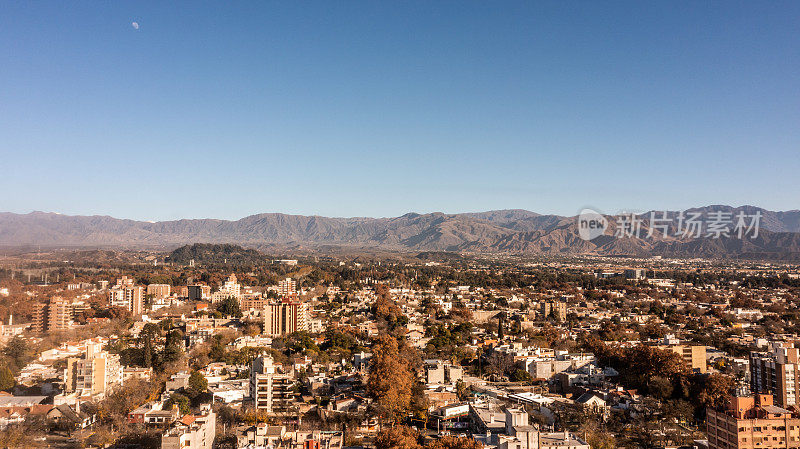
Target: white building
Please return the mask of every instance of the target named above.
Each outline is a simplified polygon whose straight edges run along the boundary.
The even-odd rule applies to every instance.
[[[221,286],[219,291],[215,292],[212,296],[212,302],[218,302],[228,297],[233,297],[237,299],[241,298],[241,285],[237,281],[235,274],[231,274],[225,283]]]
[[[162,435],[161,444],[161,449],[182,449],[186,448],[197,449],[212,449],[215,437],[216,427],[216,415],[211,409],[210,405],[207,404],[202,406],[201,413],[197,415],[186,415],[182,418],[174,423],[173,427],[168,430]]]
[[[80,358],[68,358],[64,376],[65,382],[65,393],[75,392],[83,396],[104,396],[110,393],[113,388],[123,383],[123,371],[117,354],[112,354],[102,350],[102,344],[97,342],[89,342],[86,346],[86,350],[84,356]]]

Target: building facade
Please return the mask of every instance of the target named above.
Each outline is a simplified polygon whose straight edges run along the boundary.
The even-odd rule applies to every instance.
[[[117,354],[112,354],[102,350],[102,344],[95,342],[89,342],[86,346],[86,350],[82,357],[73,357],[68,359],[64,377],[65,392],[70,393],[75,392],[83,396],[106,396],[117,386],[123,383],[123,369]]]
[[[307,304],[295,301],[284,301],[280,302],[273,302],[266,304],[263,310],[264,328],[262,333],[272,336],[278,336],[290,334],[296,332],[308,330],[308,311]]]
[[[155,298],[165,298],[170,296],[171,292],[171,286],[168,284],[148,284],[146,292],[147,295],[151,295]]]
[[[707,414],[707,430],[709,449],[744,449],[767,448],[795,448],[800,447],[800,417],[788,410],[773,404],[773,397],[769,394],[759,394],[747,397],[735,396],[730,397],[727,406],[720,410],[708,409]]]
[[[109,301],[112,306],[116,307],[120,307],[130,311],[135,317],[144,313],[144,300],[145,290],[143,286],[136,286],[133,279],[127,276],[124,276],[118,280],[115,286],[109,290]]]
[[[212,302],[218,302],[223,300],[226,298],[231,297],[239,299],[241,295],[241,286],[238,282],[237,278],[235,274],[231,274],[228,278],[226,282],[220,287],[219,291],[215,292],[212,296]]]
[[[161,440],[161,449],[212,449],[216,433],[216,415],[211,409],[210,405],[207,404],[202,406],[200,414],[186,415],[174,423],[172,427],[163,434]]]
[[[290,297],[296,295],[296,281],[290,278],[287,278],[278,282],[278,292],[279,296],[284,297]]]
[[[557,301],[546,301],[541,303],[540,310],[541,316],[543,320],[554,318],[558,321],[566,321],[567,311],[567,305],[565,302]]]
[[[770,393],[774,395],[776,405],[783,407],[798,406],[798,391],[800,387],[800,348],[795,347],[794,343],[776,342],[771,345],[770,352],[754,352],[750,354],[751,391],[755,393]]]
[[[72,322],[72,307],[71,303],[60,297],[53,297],[46,303],[37,303],[35,306],[33,329],[38,332],[47,332],[64,330],[69,329]]]
[[[251,364],[249,389],[251,398],[256,409],[264,410],[270,413],[277,413],[289,411],[295,399],[294,384],[294,377],[288,373],[281,373],[270,356],[259,356]]]
[[[701,345],[694,345],[676,344],[672,345],[662,346],[661,349],[667,349],[681,356],[688,368],[695,373],[707,373],[707,364],[706,347]]]

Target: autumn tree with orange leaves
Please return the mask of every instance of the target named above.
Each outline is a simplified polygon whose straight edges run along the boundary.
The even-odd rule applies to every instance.
[[[440,439],[433,441],[426,445],[421,444],[422,436],[418,431],[406,426],[395,426],[381,431],[376,438],[375,443],[376,447],[383,449],[481,449],[483,444],[471,438],[450,436],[446,436]]]
[[[377,337],[372,348],[373,356],[371,362],[367,384],[368,390],[374,399],[380,414],[383,418],[395,423],[399,422],[410,413],[414,384],[416,380],[412,368],[406,359],[401,356],[400,346],[397,339],[389,335],[384,334]]]

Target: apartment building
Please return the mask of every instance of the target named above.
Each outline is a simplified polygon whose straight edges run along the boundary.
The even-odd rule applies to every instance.
[[[773,404],[773,397],[769,394],[757,394],[753,396],[730,396],[727,406],[720,410],[708,409],[707,414],[707,430],[709,449],[744,449],[767,448],[795,448],[800,447],[800,416],[788,410]]]
[[[751,391],[755,393],[770,393],[774,395],[776,405],[787,408],[798,405],[798,389],[800,389],[800,350],[794,343],[780,342],[774,342],[770,347],[770,351],[764,352],[751,352],[750,357]]]
[[[46,303],[37,303],[35,306],[33,329],[38,332],[49,332],[69,329],[72,322],[72,314],[73,312],[71,303],[60,297],[53,297]]]
[[[171,292],[171,286],[168,284],[148,284],[147,286],[146,293],[148,296],[151,295],[155,298],[165,298],[170,296]]]
[[[255,408],[265,410],[270,413],[288,412],[295,399],[294,384],[294,377],[289,373],[282,373],[271,357],[267,356],[260,356],[253,360],[250,371],[250,383],[249,387],[250,397],[253,401]]]
[[[109,301],[112,306],[116,307],[120,307],[125,309],[131,311],[134,316],[142,315],[144,311],[144,300],[145,290],[143,286],[136,286],[133,279],[127,276],[124,276],[118,280],[115,286],[109,290]]]
[[[431,384],[455,384],[463,378],[463,366],[446,363],[440,360],[425,360],[425,365],[426,383]]]
[[[290,334],[295,332],[308,330],[308,309],[307,304],[296,301],[277,301],[266,304],[263,310],[264,327],[263,333],[270,336],[278,336]]]
[[[707,373],[707,366],[706,347],[701,345],[672,344],[674,345],[659,346],[663,349],[669,350],[681,356],[687,366],[692,372],[699,373]]]
[[[205,300],[211,297],[211,287],[206,285],[189,285],[187,288],[187,293],[186,295],[190,301],[200,301]]]
[[[216,433],[216,416],[208,403],[201,407],[201,412],[198,414],[192,414],[186,415],[174,423],[172,427],[163,434],[161,440],[161,449],[212,449]]]
[[[76,392],[82,396],[104,396],[108,394],[117,386],[123,383],[123,371],[118,354],[109,353],[102,350],[102,343],[91,341],[86,344],[86,349],[82,357],[72,357],[68,359],[64,377],[65,392],[69,393]]]
[[[224,300],[225,298],[232,297],[239,299],[241,295],[241,286],[238,282],[237,278],[235,274],[231,274],[226,281],[220,288],[219,291],[215,292],[212,296],[212,302],[218,302]]]
[[[540,310],[541,318],[545,320],[553,318],[561,322],[566,321],[567,311],[567,305],[565,302],[555,301],[545,301],[540,304]]]
[[[278,282],[278,293],[280,297],[290,297],[296,295],[296,281],[290,278],[287,278],[283,280]]]

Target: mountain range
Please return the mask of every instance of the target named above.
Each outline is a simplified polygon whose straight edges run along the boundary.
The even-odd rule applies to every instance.
[[[588,242],[579,237],[575,217],[544,215],[520,209],[456,214],[433,213],[423,214],[412,213],[390,218],[338,218],[267,213],[249,216],[235,221],[212,219],[185,219],[172,221],[148,222],[101,216],[71,216],[54,213],[34,212],[28,214],[0,213],[0,246],[17,247],[37,245],[48,247],[108,247],[133,248],[175,247],[191,243],[231,243],[253,247],[276,246],[322,251],[335,247],[413,251],[442,251],[468,253],[493,253],[523,255],[572,255],[587,254],[610,255],[763,259],[800,260],[800,210],[777,212],[750,206],[733,207],[716,205],[685,210],[705,214],[714,212],[762,214],[757,238],[676,238],[674,225],[666,237],[644,238],[649,228],[649,213],[641,214],[643,238],[620,238],[604,234]],[[670,212],[670,217],[676,217],[678,212]],[[613,234],[613,226],[605,233]]]

